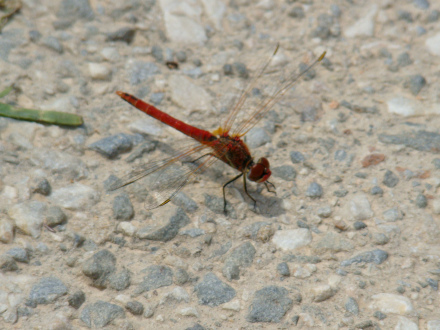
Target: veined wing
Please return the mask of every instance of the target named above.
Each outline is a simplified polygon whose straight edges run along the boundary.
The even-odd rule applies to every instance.
[[[230,129],[230,135],[234,135],[243,136],[262,119],[295,83],[306,73],[325,57],[326,52],[323,53],[316,59],[305,69],[299,73],[290,77],[286,82],[274,90],[272,94],[265,97],[255,104],[251,103],[255,101],[248,97],[254,87],[256,87],[259,80],[265,74],[268,67],[278,50],[278,44],[275,51],[257,72],[255,77],[241,95],[237,103],[234,107],[231,114],[228,118],[226,127]],[[234,123],[241,109],[248,114],[251,114],[238,123]]]
[[[187,184],[192,181],[195,177],[219,159],[213,156],[214,149],[209,145],[204,145],[197,143],[179,150],[176,154],[161,160],[148,163],[111,184],[108,190],[112,191],[130,184],[143,178],[147,187],[148,195],[145,204],[145,209],[153,209],[166,204]],[[217,147],[216,154],[222,154],[227,150],[218,150],[222,148]]]

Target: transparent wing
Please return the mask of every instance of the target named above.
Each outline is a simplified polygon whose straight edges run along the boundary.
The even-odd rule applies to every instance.
[[[291,76],[288,80],[276,88],[274,90],[271,94],[258,100],[254,97],[248,97],[251,95],[252,91],[258,84],[262,76],[267,73],[267,69],[279,49],[279,45],[277,45],[275,50],[271,56],[266,60],[256,72],[255,76],[245,89],[244,89],[226,121],[224,127],[231,135],[243,136],[263,118],[283,96],[298,80],[302,76],[311,69],[325,57],[325,52],[316,59],[305,69],[299,73]],[[243,116],[238,120],[238,116]]]
[[[214,151],[213,146],[197,143],[179,150],[174,155],[165,158],[158,161],[150,162],[145,165],[140,167],[114,182],[109,186],[108,190],[112,191],[130,184],[141,179],[146,178],[141,182],[146,185],[146,189],[148,192],[145,203],[145,209],[153,209],[166,204],[187,184],[193,180],[197,176],[219,159],[213,156]],[[225,148],[217,147],[215,150],[216,155],[222,154],[226,152]]]

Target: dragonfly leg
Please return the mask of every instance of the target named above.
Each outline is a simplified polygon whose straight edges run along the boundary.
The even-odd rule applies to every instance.
[[[276,191],[274,190],[270,190],[269,185],[275,189],[276,189],[275,185],[272,183],[268,181],[265,181],[264,183],[268,192],[274,193],[276,196]]]
[[[243,173],[241,173],[235,177],[227,182],[223,185],[223,189],[224,205],[224,212],[226,215],[226,202],[225,191],[225,187],[229,184],[235,181],[243,175]]]
[[[248,193],[247,186],[246,175],[243,176],[243,181],[244,189],[249,198],[254,202],[254,209],[256,209],[257,201]]]

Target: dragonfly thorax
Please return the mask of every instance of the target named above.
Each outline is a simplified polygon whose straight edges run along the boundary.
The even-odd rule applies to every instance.
[[[248,167],[249,168],[248,175],[248,179],[255,182],[260,183],[267,181],[271,175],[270,166],[269,161],[265,158],[263,157],[259,159],[257,163],[251,162]]]

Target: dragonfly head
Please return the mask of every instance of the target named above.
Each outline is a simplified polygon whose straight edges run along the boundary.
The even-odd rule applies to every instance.
[[[265,158],[263,157],[259,159],[257,163],[251,163],[249,167],[248,178],[250,180],[259,183],[266,182],[264,181],[268,180],[271,175],[270,166],[269,161]]]

